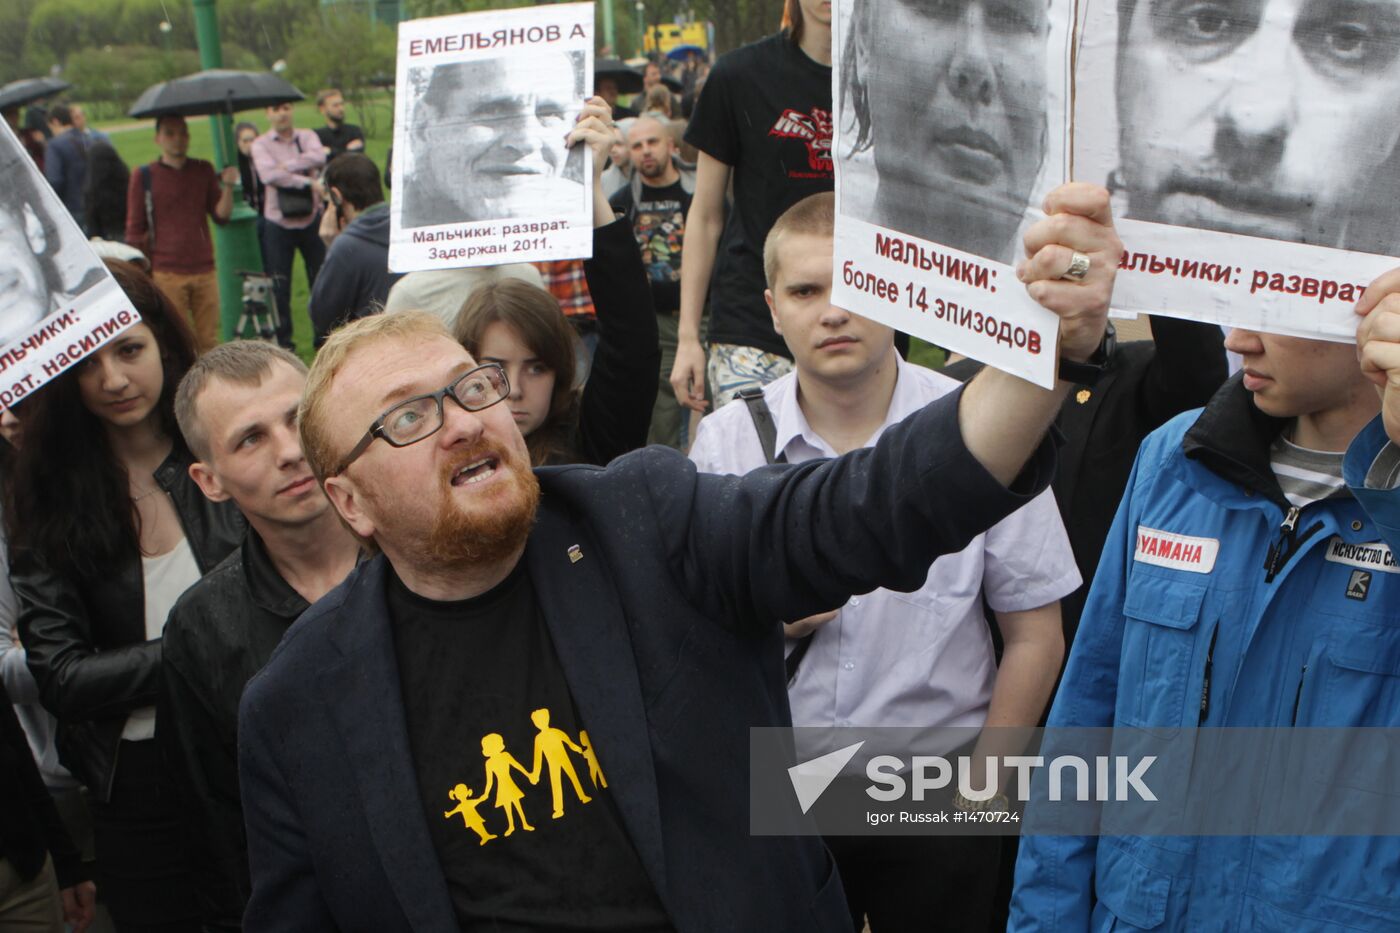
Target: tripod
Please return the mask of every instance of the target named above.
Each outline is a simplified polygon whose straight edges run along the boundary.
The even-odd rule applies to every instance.
[[[278,311],[273,290],[273,280],[271,276],[259,271],[240,270],[236,273],[243,279],[242,292],[242,312],[233,334],[234,339],[242,339],[251,326],[251,338],[276,343],[276,327],[278,323]]]

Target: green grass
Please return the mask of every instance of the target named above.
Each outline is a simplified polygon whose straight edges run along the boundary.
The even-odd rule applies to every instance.
[[[155,160],[159,154],[154,138],[154,121],[124,119],[95,124],[110,135],[114,147],[132,169]],[[365,126],[367,138],[365,152],[382,170],[392,141],[392,97],[382,93],[372,98],[368,105],[374,113],[362,122],[353,108],[348,108],[347,119]],[[292,323],[299,354],[309,363],[314,355],[312,348],[312,327],[308,314],[309,291],[303,263],[294,263],[291,287]],[[214,161],[214,148],[210,119],[190,118],[189,123],[191,157]],[[302,128],[314,128],[325,124],[312,101],[302,101],[295,106],[295,126]],[[235,123],[246,120],[258,126],[260,132],[268,130],[267,120],[262,110],[235,115]]]

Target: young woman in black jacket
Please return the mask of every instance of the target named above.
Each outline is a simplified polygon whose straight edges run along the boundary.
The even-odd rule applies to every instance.
[[[585,273],[597,316],[598,342],[587,383],[577,387],[574,342],[578,339],[565,319],[555,298],[542,288],[513,279],[503,279],[478,288],[464,304],[453,328],[454,335],[479,362],[496,362],[504,367],[512,391],[507,401],[529,449],[533,466],[580,462],[602,465],[618,456],[646,445],[661,359],[657,324],[648,281],[630,223],[617,219],[602,192],[600,181],[612,135],[584,134],[594,153],[594,216],[593,257],[585,262]],[[582,115],[608,119],[607,105],[598,97],[586,104]]]
[[[243,535],[243,520],[233,505],[206,501],[186,472],[191,459],[176,426],[172,402],[178,382],[195,358],[193,338],[177,311],[144,273],[124,262],[108,263],[142,321],[41,389],[27,404],[25,441],[14,470],[7,519],[12,549],[12,582],[20,602],[19,629],[43,704],[58,718],[60,759],[91,791],[100,890],[119,929],[198,930],[198,913],[185,859],[182,833],[153,739],[163,621],[179,594],[232,551]]]

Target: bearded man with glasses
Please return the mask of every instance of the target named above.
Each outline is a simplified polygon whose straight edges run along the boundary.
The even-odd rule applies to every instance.
[[[956,550],[1046,488],[1055,460],[1053,444],[1042,441],[1070,385],[1046,391],[993,369],[885,431],[876,445],[836,459],[733,477],[701,474],[670,448],[650,447],[600,466],[530,467],[525,443],[507,405],[504,373],[475,361],[432,314],[408,312],[360,319],[331,334],[310,372],[298,419],[307,461],[346,526],[379,551],[301,617],[243,696],[239,729],[240,770],[253,889],[243,924],[249,930],[686,930],[846,931],[851,923],[838,874],[820,838],[749,834],[749,727],[789,724],[780,620],[811,616],[878,587],[915,589],[936,557]],[[1060,353],[1082,363],[1099,348],[1121,247],[1112,231],[1106,190],[1071,184],[1052,194],[1024,274],[1032,293],[1061,314]],[[1059,279],[1072,252],[1087,256],[1091,270],[1082,282]],[[601,146],[609,139],[606,123],[592,115],[579,122]]]

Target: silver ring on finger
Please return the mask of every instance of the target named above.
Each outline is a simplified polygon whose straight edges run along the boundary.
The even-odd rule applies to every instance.
[[[1062,279],[1078,282],[1083,282],[1091,267],[1091,260],[1089,256],[1076,251],[1072,255],[1068,269],[1061,275]]]

